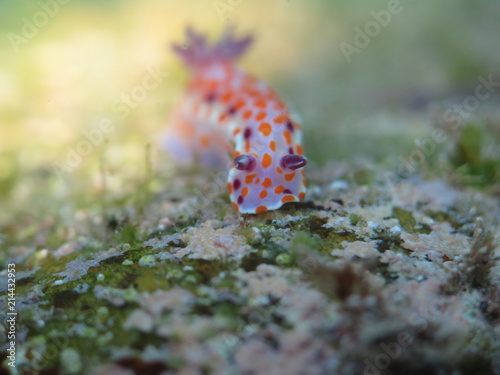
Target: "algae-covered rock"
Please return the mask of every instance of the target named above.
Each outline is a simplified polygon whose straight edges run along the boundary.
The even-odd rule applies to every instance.
[[[446,188],[454,198],[436,206],[437,195],[428,195],[429,183],[416,177],[410,185],[406,180],[391,186],[376,182],[367,190],[351,182],[350,189],[332,189],[310,178],[310,184],[315,196],[314,204],[306,197],[305,202],[287,205],[275,212],[242,217],[228,205],[224,217],[187,221],[172,219],[173,225],[159,232],[152,226],[137,232],[135,242],[124,247],[117,243],[107,251],[83,248],[54,258],[51,254],[40,260],[30,273],[30,265],[17,264],[27,276],[18,281],[19,337],[26,358],[35,358],[35,362],[25,360],[18,365],[27,371],[58,368],[63,374],[148,372],[211,373],[279,373],[284,369],[289,373],[347,374],[379,369],[385,350],[393,350],[387,373],[396,374],[403,368],[427,369],[438,368],[467,374],[472,363],[486,373],[494,370],[500,309],[500,283],[497,244],[499,237],[492,220],[499,205],[491,206],[488,196],[459,190],[442,183],[436,191],[446,196]],[[480,219],[473,207],[483,199],[492,210]],[[419,200],[403,199],[402,192],[411,187]],[[219,205],[215,203],[204,208],[207,212]],[[151,206],[161,206],[162,197]],[[332,209],[332,196],[338,202]],[[369,195],[370,205],[363,204]]]

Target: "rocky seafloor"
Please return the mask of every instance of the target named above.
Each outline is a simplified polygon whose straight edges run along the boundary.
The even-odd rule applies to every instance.
[[[309,189],[305,202],[288,204],[278,211],[255,215],[240,215],[230,207],[226,192],[213,175],[184,173],[171,180],[161,192],[154,195],[141,214],[130,207],[101,216],[81,209],[74,218],[75,233],[67,235],[71,239],[51,248],[41,246],[58,223],[50,219],[37,224],[32,245],[9,245],[3,262],[16,264],[17,353],[15,371],[10,368],[5,354],[1,373],[47,374],[309,374],[500,374],[500,279],[498,222],[500,205],[494,195],[434,178],[425,180],[417,175],[403,180],[360,163],[335,162],[308,168]],[[2,271],[2,295],[6,290],[6,271]],[[6,341],[7,324],[1,328],[2,343]],[[22,225],[27,230],[34,225],[28,217]]]

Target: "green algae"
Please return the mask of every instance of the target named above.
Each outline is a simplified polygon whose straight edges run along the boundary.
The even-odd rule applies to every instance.
[[[490,147],[492,136],[482,125],[470,123],[464,126],[461,132],[460,137],[450,158],[450,160],[464,184],[480,188],[486,188],[496,184],[500,183],[500,159],[498,154],[491,153],[485,155],[484,150]]]
[[[367,294],[366,281],[358,270],[329,265],[319,266],[322,257],[328,257],[332,250],[344,247],[346,242],[360,241],[358,230],[366,228],[367,222],[361,215],[343,213],[339,215],[347,218],[352,231],[326,225],[329,219],[310,215],[315,209],[297,206],[283,212],[270,213],[266,218],[253,217],[242,223],[236,233],[245,236],[251,248],[240,260],[232,259],[209,260],[184,258],[162,259],[160,254],[171,250],[171,246],[155,250],[151,247],[141,246],[145,240],[185,231],[198,221],[193,220],[179,221],[164,230],[145,234],[124,226],[111,241],[122,252],[102,260],[78,278],[61,284],[55,283],[54,273],[65,272],[67,264],[78,259],[90,260],[98,253],[100,247],[86,247],[60,258],[48,257],[36,263],[42,269],[24,280],[22,284],[26,291],[36,283],[40,284],[45,295],[40,298],[48,313],[51,306],[56,309],[42,328],[28,323],[31,332],[27,340],[34,343],[43,338],[50,346],[50,354],[44,357],[44,368],[64,368],[74,353],[68,352],[66,348],[85,354],[84,371],[107,360],[114,348],[127,347],[141,352],[147,344],[157,347],[180,338],[170,337],[166,340],[153,333],[146,333],[136,329],[125,330],[123,326],[130,314],[140,307],[137,301],[138,293],[166,290],[176,287],[193,292],[196,298],[187,311],[187,316],[201,316],[225,320],[225,330],[238,333],[244,327],[263,329],[270,324],[278,325],[283,330],[294,329],[276,310],[277,299],[253,312],[248,307],[248,301],[240,297],[236,273],[242,271],[249,272],[264,264],[304,271],[310,277],[316,287],[334,301],[341,302],[354,293]],[[382,253],[389,249],[395,252],[410,253],[403,248],[398,234],[375,229],[371,238],[378,241],[378,250]],[[382,277],[388,285],[393,283],[400,277],[384,263],[353,258],[352,263]],[[431,230],[417,223],[412,212],[395,206],[391,216],[397,219],[407,233],[420,233]],[[182,368],[186,363],[185,359],[172,357],[161,364],[162,368]],[[437,221],[453,221],[452,214],[428,211],[429,216]],[[111,297],[97,298],[95,287],[102,287]],[[144,365],[137,357],[133,363],[131,359],[123,362],[141,369]],[[116,307],[111,296],[116,294],[124,300]],[[310,274],[312,264],[320,268],[318,275]],[[180,240],[174,246],[182,248],[188,245]],[[205,293],[203,288],[213,288],[215,292]],[[170,319],[167,312],[162,318],[165,323]],[[308,255],[304,257],[304,251],[319,255]],[[354,282],[351,289],[344,285]],[[82,285],[90,286],[85,292]],[[207,333],[207,338],[217,333]],[[289,219],[292,212],[296,217]]]
[[[417,223],[412,213],[403,209],[399,207],[393,207],[392,212],[392,217],[397,218],[402,228],[404,228],[407,232],[412,233],[414,232],[414,229]]]

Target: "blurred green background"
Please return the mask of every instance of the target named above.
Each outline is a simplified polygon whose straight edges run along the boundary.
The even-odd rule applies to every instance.
[[[105,2],[76,0],[14,1],[0,0],[0,220],[11,221],[13,212],[38,215],[58,202],[69,207],[91,208],[102,191],[112,192],[117,202],[139,187],[148,165],[156,174],[171,167],[159,144],[170,112],[181,94],[186,77],[185,69],[170,51],[169,43],[183,41],[185,25],[191,25],[215,39],[229,22],[242,34],[251,33],[256,37],[254,46],[241,61],[242,66],[274,87],[303,120],[306,152],[313,163],[323,164],[331,160],[350,160],[362,157],[392,166],[398,162],[398,157],[411,149],[416,138],[430,136],[434,109],[461,101],[477,87],[479,76],[500,78],[498,38],[500,34],[500,2],[493,0],[400,1],[400,10],[359,52],[351,55],[349,63],[339,47],[343,43],[354,45],[356,27],[363,29],[374,19],[373,13],[388,9],[390,1],[276,0],[148,0],[142,1],[110,0]],[[105,120],[111,121],[112,129],[68,171],[61,173],[61,163],[67,164],[68,154],[86,139],[85,133],[97,128]],[[134,93],[151,71],[161,72],[161,78],[155,87],[127,106],[126,112],[118,110],[124,95]],[[489,100],[481,103],[474,116],[498,119],[498,94],[494,92]],[[162,180],[154,182],[161,189]]]

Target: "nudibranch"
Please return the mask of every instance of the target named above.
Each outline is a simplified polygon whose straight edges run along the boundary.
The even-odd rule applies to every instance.
[[[261,81],[238,68],[235,62],[251,44],[252,36],[236,39],[231,28],[227,29],[219,41],[212,45],[208,44],[205,37],[187,28],[187,42],[184,46],[174,45],[174,50],[181,58],[189,70],[190,78],[186,91],[179,105],[174,111],[166,140],[167,149],[175,159],[181,162],[197,162],[204,166],[216,166],[225,167],[229,170],[227,185],[232,205],[238,212],[255,214],[280,208],[284,203],[303,200],[306,190],[306,182],[303,168],[308,161],[303,153],[301,125],[291,117],[286,106],[274,91]]]

